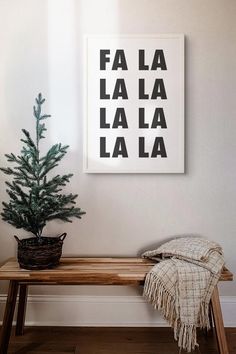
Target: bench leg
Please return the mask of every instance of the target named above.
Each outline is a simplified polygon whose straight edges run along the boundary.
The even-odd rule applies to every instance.
[[[220,302],[219,297],[218,287],[216,286],[214,290],[212,295],[211,302],[213,316],[215,327],[216,334],[219,351],[220,354],[229,354],[227,342],[225,332],[222,314]]]
[[[4,315],[2,327],[2,331],[0,345],[0,354],[7,354],[8,350],[8,348],[11,332],[12,324],[14,313],[15,308],[18,289],[18,283],[19,282],[11,280],[9,284],[8,294],[7,299]]]
[[[29,287],[25,284],[21,284],[20,286],[19,293],[19,299],[17,317],[15,333],[17,337],[24,334],[24,330],[25,318],[27,302],[28,288]]]

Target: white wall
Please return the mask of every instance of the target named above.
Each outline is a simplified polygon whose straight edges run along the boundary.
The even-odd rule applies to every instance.
[[[40,90],[47,98],[47,111],[53,116],[48,124],[47,145],[57,142],[70,143],[71,149],[57,172],[68,170],[75,174],[69,190],[79,194],[79,204],[88,214],[80,221],[75,220],[73,224],[51,223],[45,233],[54,235],[67,231],[69,235],[65,242],[64,253],[80,255],[137,255],[140,251],[172,236],[191,234],[203,235],[222,244],[228,266],[236,273],[236,217],[236,169],[235,165],[236,133],[235,113],[236,109],[236,24],[235,20],[236,4],[235,0],[148,0],[93,0],[0,0],[0,165],[5,164],[3,153],[20,151],[21,128],[33,129],[32,108],[34,98]],[[186,173],[182,175],[87,175],[82,173],[83,65],[83,34],[129,34],[184,33],[186,38]],[[0,262],[15,254],[16,245],[12,235],[17,231],[1,221]],[[136,295],[135,289],[117,287],[113,288],[73,288],[70,293]],[[221,285],[221,295],[236,296],[235,283]],[[6,176],[0,175],[0,200],[7,199],[3,182]],[[66,289],[50,288],[49,293],[67,293]],[[45,289],[35,288],[34,293],[45,293]],[[25,232],[21,230],[16,233],[23,237]],[[1,292],[5,293],[5,287],[1,284]]]

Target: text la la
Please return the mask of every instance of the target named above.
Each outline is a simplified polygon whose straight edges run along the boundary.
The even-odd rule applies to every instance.
[[[105,49],[100,51],[100,69],[101,71],[109,69],[112,70],[128,70],[127,62],[124,50],[120,49],[116,50],[111,60],[111,52],[109,49]],[[120,99],[124,100],[128,100],[128,93],[125,80],[121,78],[116,79],[112,90],[108,91],[106,84],[106,79],[102,78],[100,80],[100,100],[116,100]],[[154,100],[158,98],[163,99],[167,99],[166,91],[163,79],[159,78],[156,78],[153,83],[153,87],[151,91],[147,93],[145,86],[145,79],[139,77],[138,84],[138,96],[139,100],[146,100],[150,99]],[[155,50],[152,61],[151,63],[147,63],[145,57],[145,51],[140,49],[138,53],[138,67],[140,71],[151,70],[167,70],[165,58],[163,50],[159,49]],[[100,138],[100,157],[107,158],[111,157],[116,158],[120,156],[124,158],[128,157],[128,153],[125,138],[120,136],[116,138],[114,145],[113,151],[108,151],[106,144],[106,137],[104,136]],[[118,129],[116,128],[128,129],[128,122],[126,116],[125,110],[122,106],[117,108],[114,117],[113,123],[108,123],[106,119],[106,108],[102,107],[100,110],[100,128],[103,129]],[[154,138],[153,146],[151,151],[146,151],[145,146],[145,137],[138,137],[138,149],[140,158],[155,157],[159,156],[163,157],[167,157],[163,136]],[[145,120],[145,109],[141,107],[139,110],[139,128],[142,129],[152,128],[153,129],[158,127],[163,128],[167,128],[163,107],[156,107],[150,126]]]

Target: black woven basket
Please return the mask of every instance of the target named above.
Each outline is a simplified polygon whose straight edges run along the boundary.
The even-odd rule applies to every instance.
[[[32,270],[39,270],[52,268],[58,266],[60,258],[62,254],[62,249],[63,241],[66,237],[66,233],[64,233],[58,237],[45,237],[35,238],[37,237],[23,239],[21,240],[16,236],[14,236],[18,243],[18,249],[17,254],[18,260],[20,267],[25,269]]]

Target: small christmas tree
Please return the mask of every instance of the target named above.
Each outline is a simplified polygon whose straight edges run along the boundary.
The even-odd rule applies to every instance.
[[[75,207],[77,194],[61,194],[62,189],[70,180],[73,174],[57,175],[53,177],[49,177],[49,172],[56,167],[67,152],[69,145],[56,144],[51,147],[45,156],[40,156],[39,143],[44,137],[44,132],[47,130],[43,121],[51,116],[42,113],[42,106],[45,100],[40,93],[36,99],[36,106],[34,106],[34,116],[36,120],[36,137],[35,141],[31,138],[30,134],[27,130],[23,129],[24,139],[20,139],[24,144],[21,154],[17,156],[13,153],[5,155],[8,161],[15,164],[15,167],[0,168],[6,174],[12,176],[12,182],[6,181],[7,188],[7,192],[10,198],[9,202],[3,202],[2,219],[17,228],[22,228],[27,231],[31,232],[40,240],[41,235],[46,223],[52,220],[57,219],[67,222],[71,222],[71,217],[81,218],[81,215],[86,213],[79,208]]]

